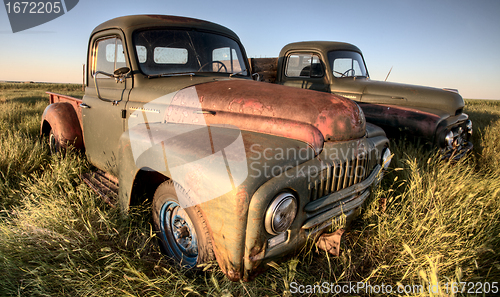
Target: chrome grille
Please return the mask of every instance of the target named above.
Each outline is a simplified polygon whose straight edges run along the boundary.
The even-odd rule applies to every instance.
[[[360,154],[355,158],[343,161],[336,160],[327,164],[327,168],[321,171],[318,177],[315,181],[310,183],[308,187],[310,196],[310,201],[313,201],[329,194],[349,187],[364,180],[369,176],[371,164],[369,156],[366,154]]]

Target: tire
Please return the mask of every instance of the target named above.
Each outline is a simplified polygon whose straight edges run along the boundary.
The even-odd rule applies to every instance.
[[[155,230],[158,232],[160,245],[164,253],[182,266],[188,268],[194,267],[198,264],[210,261],[215,259],[209,232],[203,217],[195,205],[184,210],[180,205],[178,195],[187,196],[187,193],[177,184],[169,180],[162,183],[157,189],[153,197],[152,212]]]
[[[62,151],[62,147],[60,142],[59,141],[56,137],[52,128],[49,133],[49,139],[48,137],[49,146],[49,150],[51,155],[56,154]]]

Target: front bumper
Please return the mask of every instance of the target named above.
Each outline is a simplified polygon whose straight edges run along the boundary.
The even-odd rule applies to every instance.
[[[456,161],[464,157],[473,149],[473,145],[471,141],[473,129],[472,128],[472,122],[467,118],[467,119],[448,127],[442,132],[441,137],[441,145],[442,147],[441,152],[442,158],[447,160]]]
[[[469,141],[466,141],[458,147],[453,149],[443,149],[442,152],[442,159],[450,160],[453,161],[457,161],[464,157],[470,152],[471,152],[473,148],[473,144]]]
[[[304,244],[307,239],[315,236],[334,225],[336,229],[347,226],[356,216],[359,210],[371,193],[371,186],[379,179],[382,172],[381,166],[377,165],[365,180],[350,187],[330,194],[319,199],[310,202],[305,205],[303,209],[305,216],[299,219],[301,225],[299,229],[291,229],[283,233],[268,239],[264,247],[265,251],[262,258],[258,257],[251,259],[253,261],[260,261],[281,256],[284,252],[284,250],[293,249]]]

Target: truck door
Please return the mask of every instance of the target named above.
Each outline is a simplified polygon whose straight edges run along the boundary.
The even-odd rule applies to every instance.
[[[284,60],[285,62],[284,68],[281,74],[281,81],[283,85],[300,88],[321,91],[329,91],[329,85],[325,73],[325,67],[318,55],[310,53],[291,53],[286,56]]]
[[[82,107],[84,138],[87,157],[92,164],[101,169],[116,175],[117,171],[117,153],[119,139],[124,131],[124,118],[122,118],[122,112],[125,108],[132,85],[132,78],[125,78],[121,80],[99,72],[104,72],[112,75],[116,69],[129,66],[123,40],[119,33],[112,34],[108,31],[103,37],[94,37],[89,49],[88,66],[88,81]]]

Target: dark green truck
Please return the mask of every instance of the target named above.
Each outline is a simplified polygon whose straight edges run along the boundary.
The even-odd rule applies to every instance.
[[[352,44],[326,41],[312,41],[292,43],[285,46],[281,51],[278,58],[252,58],[251,62],[254,73],[259,73],[262,80],[293,87],[337,94],[356,101],[363,110],[368,122],[375,124],[383,128],[388,132],[405,132],[426,139],[439,148],[445,158],[459,159],[464,156],[472,149],[473,145],[470,141],[472,133],[472,122],[468,119],[468,115],[463,113],[464,101],[457,90],[435,88],[373,80],[370,79],[361,50]]]
[[[370,193],[390,159],[388,141],[382,129],[366,123],[363,112],[355,102],[339,96],[253,81],[249,70],[248,59],[237,35],[225,27],[209,22],[189,18],[157,15],[140,15],[116,18],[99,25],[91,34],[88,50],[86,91],[83,100],[50,93],[51,102],[42,116],[41,133],[49,136],[51,149],[57,151],[71,145],[86,152],[87,159],[100,171],[85,176],[85,181],[112,204],[117,204],[125,212],[134,204],[151,199],[154,224],[163,252],[182,265],[191,267],[214,258],[230,280],[249,280],[270,261],[296,251],[311,237],[315,238],[333,226],[340,227],[354,217]]]

